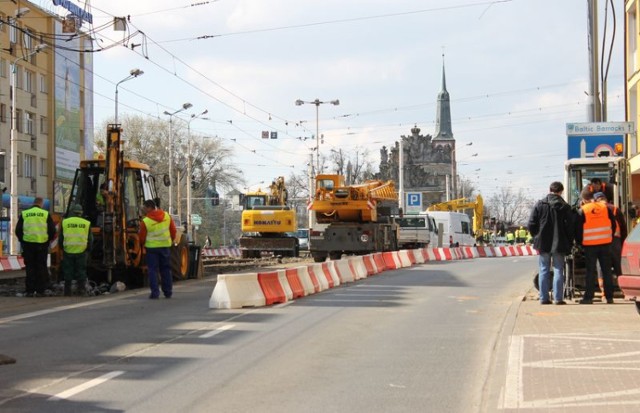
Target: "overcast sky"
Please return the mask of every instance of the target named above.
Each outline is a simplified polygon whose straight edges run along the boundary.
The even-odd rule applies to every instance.
[[[434,134],[437,95],[441,87],[443,52],[460,175],[474,181],[485,200],[504,186],[528,190],[535,199],[546,194],[550,181],[563,179],[563,164],[567,151],[565,123],[587,121],[588,60],[586,0],[523,0],[501,1],[459,0],[224,0],[196,2],[184,0],[164,1],[92,0],[95,28],[118,16],[130,16],[130,33],[144,32],[128,42],[129,48],[120,46],[94,54],[95,125],[113,116],[115,84],[135,68],[143,69],[145,75],[119,86],[119,117],[128,113],[168,118],[161,113],[178,110],[185,101],[193,104],[190,114],[208,109],[210,120],[192,121],[192,130],[203,135],[220,137],[234,149],[237,166],[245,173],[246,185],[255,188],[260,182],[304,170],[316,140],[306,139],[315,134],[315,105],[295,106],[296,99],[328,101],[339,98],[340,106],[324,105],[319,106],[319,128],[324,137],[321,154],[340,148],[351,152],[368,150],[377,168],[381,146],[389,147],[416,124],[423,134]],[[617,39],[609,74],[608,112],[610,121],[624,121],[623,36],[623,6],[617,1]],[[103,48],[126,35],[109,29],[100,32]],[[278,140],[261,140],[262,130],[278,131]],[[603,31],[605,1],[600,1],[600,35]]]

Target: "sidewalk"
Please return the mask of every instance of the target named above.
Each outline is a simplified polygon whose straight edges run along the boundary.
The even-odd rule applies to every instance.
[[[507,356],[506,375],[498,405],[499,411],[556,412],[640,412],[640,315],[636,312],[635,303],[616,297],[614,305],[596,301],[591,305],[581,305],[569,300],[565,306],[541,305],[538,300],[538,293],[533,287],[518,307],[513,326],[504,349]]]

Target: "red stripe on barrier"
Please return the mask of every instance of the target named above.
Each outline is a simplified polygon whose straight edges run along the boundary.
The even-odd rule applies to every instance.
[[[324,262],[321,267],[322,269],[322,271],[329,284],[329,288],[333,288],[334,286],[334,281],[329,268],[328,265],[328,263]]]
[[[384,261],[386,269],[397,269],[397,266],[394,259],[393,258],[393,252],[383,252],[382,254]]]
[[[363,257],[363,261],[367,272],[367,276],[370,276],[376,273],[376,269],[374,267],[374,263],[371,255],[367,255]]]
[[[487,257],[485,250],[485,247],[477,247],[477,249],[478,253],[481,258]]]
[[[265,297],[266,305],[269,305],[277,303],[282,303],[286,302],[286,295],[281,285],[279,280],[277,271],[272,272],[264,273],[258,273],[257,278]]]
[[[384,258],[383,253],[375,253],[373,257],[375,263],[378,269],[378,272],[382,272],[388,269],[385,262]]]
[[[321,290],[319,281],[316,275],[313,270],[313,266],[308,266],[308,270],[309,276],[314,287],[314,292],[317,293]]]
[[[417,261],[415,256],[414,253],[415,250],[411,249],[412,250],[408,250],[408,257],[410,261],[411,265],[415,265]]]
[[[285,269],[285,274],[288,281],[293,294],[293,298],[305,297],[304,289],[300,280],[298,274],[297,270],[293,268]]]
[[[450,248],[443,248],[443,251],[445,260],[452,260],[452,252]]]

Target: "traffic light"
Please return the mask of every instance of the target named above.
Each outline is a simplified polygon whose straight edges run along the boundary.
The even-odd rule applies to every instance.
[[[214,206],[220,205],[219,204],[219,195],[218,193],[214,191],[211,195],[211,205]]]
[[[196,189],[198,185],[195,179],[195,175],[192,175],[191,178],[191,189]]]

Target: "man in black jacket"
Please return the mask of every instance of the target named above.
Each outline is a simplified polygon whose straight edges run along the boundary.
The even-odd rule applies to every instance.
[[[553,292],[553,299],[555,304],[565,304],[563,297],[564,273],[564,258],[571,250],[574,238],[574,215],[571,208],[561,196],[564,188],[562,183],[555,181],[550,184],[548,195],[537,202],[532,211],[528,224],[529,231],[534,240],[533,247],[539,252],[539,288],[541,304],[551,304],[549,293],[552,286]],[[551,286],[550,269],[552,264],[554,269],[553,282]]]

